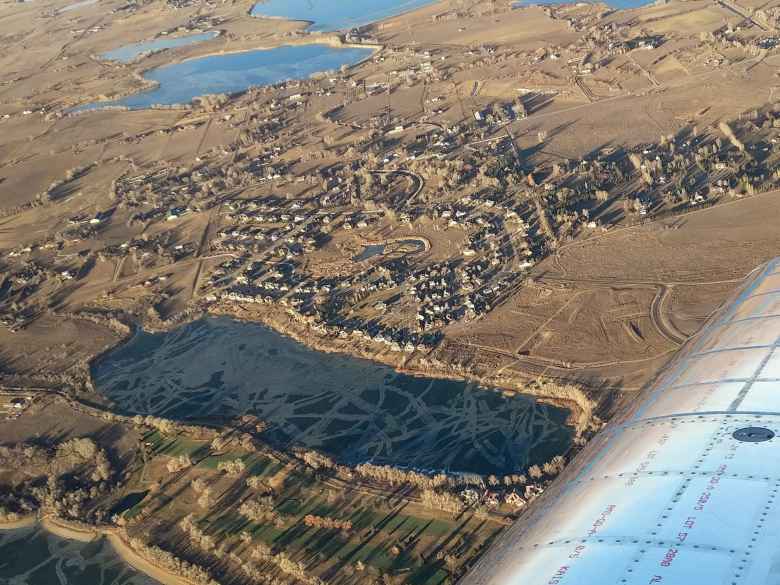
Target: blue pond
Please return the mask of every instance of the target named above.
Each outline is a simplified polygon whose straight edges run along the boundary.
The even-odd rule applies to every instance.
[[[648,5],[652,4],[654,0],[610,0],[606,3],[613,8],[618,9],[628,9],[637,8]]]
[[[120,100],[94,103],[74,108],[74,112],[101,108],[109,106],[124,106],[133,109],[147,108],[156,105],[188,104],[196,97],[210,94],[235,93],[253,86],[269,85],[287,80],[308,78],[314,73],[337,69],[343,65],[352,65],[368,57],[373,50],[360,48],[335,48],[320,44],[285,46],[273,49],[205,57],[156,68],[145,73],[145,78],[159,83],[157,87],[149,91],[134,94]]]
[[[341,30],[364,25],[409,11],[433,3],[433,0],[372,0],[368,2],[361,0],[270,0],[258,2],[252,9],[252,15],[259,17],[263,16],[308,21],[312,23],[311,31],[330,31]]]
[[[642,7],[653,3],[654,0],[606,0],[606,4],[615,9],[630,9]],[[552,5],[568,3],[575,1],[576,0],[520,0],[512,3],[512,8],[520,8],[531,5]]]
[[[126,45],[100,55],[103,59],[127,63],[132,61],[142,55],[166,49],[176,48],[209,40],[215,38],[220,34],[216,31],[207,32],[178,37],[169,38],[165,37],[147,41]]]

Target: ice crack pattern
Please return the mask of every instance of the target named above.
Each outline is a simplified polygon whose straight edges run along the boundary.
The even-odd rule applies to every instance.
[[[16,530],[0,531],[0,585],[37,585],[43,583],[50,585],[156,585],[156,581],[134,570],[119,557],[107,541],[103,539],[87,543],[64,539],[37,528],[25,528]]]
[[[565,451],[571,438],[571,430],[564,424],[567,412],[523,396],[508,397],[467,382],[412,377],[372,362],[343,355],[319,353],[264,327],[223,318],[207,318],[158,335],[142,332],[100,361],[93,370],[96,386],[125,411],[181,419],[253,413],[270,424],[268,438],[278,445],[296,444],[321,450],[351,464],[369,461],[427,470],[467,471],[485,474],[517,472]]]

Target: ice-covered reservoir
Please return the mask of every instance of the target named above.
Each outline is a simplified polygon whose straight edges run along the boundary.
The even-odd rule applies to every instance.
[[[364,25],[404,13],[432,3],[436,0],[372,0],[368,2],[361,0],[264,0],[254,5],[252,15],[258,17],[269,17],[311,22],[310,29],[314,31],[331,31],[342,30]]]
[[[170,37],[164,36],[151,40],[125,45],[102,54],[101,58],[107,60],[128,63],[133,61],[141,56],[163,50],[177,48],[210,40],[219,36],[219,31],[210,31],[206,32],[174,37]]]
[[[336,48],[322,44],[310,44],[213,55],[170,64],[147,71],[144,75],[145,79],[156,82],[156,87],[147,91],[137,93],[115,101],[96,102],[73,108],[74,112],[99,109],[114,106],[140,109],[159,105],[166,106],[189,103],[196,97],[210,94],[231,93],[243,91],[250,87],[268,85],[292,79],[305,79],[315,74],[338,69],[343,65],[351,66],[367,58],[373,53],[372,49],[358,47]]]

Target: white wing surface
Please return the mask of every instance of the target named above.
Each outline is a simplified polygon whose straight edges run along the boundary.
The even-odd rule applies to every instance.
[[[464,580],[467,585],[780,585],[780,257],[760,269],[733,300],[724,307],[685,346],[638,401],[635,409],[600,433],[542,499],[529,516],[508,530]]]

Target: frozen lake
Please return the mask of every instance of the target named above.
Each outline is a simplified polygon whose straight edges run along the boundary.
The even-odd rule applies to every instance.
[[[211,31],[209,32],[201,33],[177,37],[163,37],[152,40],[126,45],[99,55],[102,59],[127,63],[131,62],[141,56],[147,54],[167,49],[176,48],[210,40],[220,35],[218,31]]]
[[[347,29],[367,24],[393,16],[431,4],[435,0],[372,0],[368,2],[355,0],[269,0],[256,3],[252,10],[252,15],[307,21],[312,23],[311,31],[331,31]]]
[[[122,411],[181,419],[254,414],[270,425],[265,437],[280,447],[299,444],[320,450],[350,464],[372,461],[421,468],[503,474],[525,470],[529,464],[545,462],[568,449],[573,431],[565,423],[568,412],[522,395],[505,396],[472,383],[409,376],[367,360],[315,351],[260,325],[219,318],[205,318],[163,334],[138,333],[128,343],[103,357],[92,369],[97,389],[115,402]]]
[[[339,31],[361,26],[385,19],[432,4],[437,0],[372,0],[368,2],[356,0],[263,0],[256,3],[252,9],[252,15],[259,17],[269,17],[311,22],[309,30],[321,32],[326,31]],[[621,9],[638,7],[652,2],[645,0],[607,0],[610,6]],[[540,1],[517,2],[517,6],[525,4],[538,4],[561,3],[554,0],[538,0]]]
[[[274,84],[285,80],[309,78],[314,73],[339,69],[343,65],[353,65],[372,55],[372,50],[360,48],[335,48],[322,44],[309,44],[203,57],[152,69],[144,74],[144,78],[159,83],[155,89],[131,95],[120,100],[94,103],[74,108],[74,112],[114,106],[123,106],[133,109],[142,109],[157,105],[189,104],[195,97],[211,94],[233,93],[245,90],[250,87]]]
[[[0,585],[155,585],[159,582],[137,571],[124,562],[105,539],[85,543],[61,538],[35,527],[12,530],[0,530]]]

